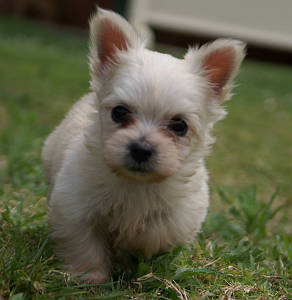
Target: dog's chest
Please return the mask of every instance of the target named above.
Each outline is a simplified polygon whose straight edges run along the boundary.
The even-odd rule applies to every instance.
[[[123,249],[134,252],[139,251],[146,257],[149,258],[156,253],[169,250],[172,246],[171,237],[172,235],[169,220],[168,221],[169,216],[162,211],[153,211],[145,215],[137,213],[127,215],[122,215],[114,220],[120,220],[116,224],[112,223],[109,225],[111,235],[113,239],[113,246],[118,249]]]
[[[110,189],[108,183],[94,190],[99,192],[95,197],[94,203],[98,202],[98,215],[103,221],[102,227],[106,228],[112,247],[129,251],[140,251],[148,258],[157,253],[167,251],[175,246],[183,244],[188,241],[193,234],[196,222],[192,216],[194,211],[190,206],[190,202],[188,196],[188,191],[185,189],[177,188],[175,184],[168,184],[166,188],[161,186],[148,185],[114,186]]]
[[[130,251],[141,251],[146,257],[150,257],[157,252],[169,250],[173,244],[173,229],[170,221],[172,217],[172,207],[166,202],[161,194],[153,191],[141,191],[134,189],[126,193],[117,195],[115,196],[118,198],[111,200],[112,204],[108,211],[107,221],[110,238],[115,248],[121,248]]]

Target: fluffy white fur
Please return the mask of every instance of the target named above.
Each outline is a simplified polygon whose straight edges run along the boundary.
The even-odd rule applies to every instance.
[[[86,272],[83,279],[92,282],[103,282],[109,279],[113,260],[121,249],[133,252],[140,251],[147,259],[157,253],[190,242],[200,228],[207,212],[209,195],[207,182],[208,178],[204,163],[204,159],[212,142],[210,132],[215,122],[221,119],[226,114],[220,103],[228,97],[232,81],[238,70],[244,55],[244,45],[238,41],[228,40],[218,40],[199,49],[190,49],[183,60],[145,49],[143,42],[128,23],[114,12],[99,10],[90,22],[91,45],[90,50],[91,87],[93,91],[76,103],[63,121],[47,139],[43,151],[44,166],[50,185],[49,208],[49,220],[53,238],[57,240],[59,256],[64,259],[68,270],[78,274]],[[152,162],[151,171],[143,173],[132,172],[125,161],[127,155],[129,142],[142,140],[156,148],[157,159]],[[134,122],[121,129],[111,118],[111,110],[116,106],[121,104],[129,108]],[[167,125],[174,116],[180,116],[188,124],[189,130],[185,136],[179,137],[169,130]]]

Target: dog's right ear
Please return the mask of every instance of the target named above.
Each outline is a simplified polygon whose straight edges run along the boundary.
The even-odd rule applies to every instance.
[[[137,34],[128,22],[123,18],[114,12],[98,8],[96,14],[90,19],[90,65],[92,76],[95,76],[110,68],[114,65],[118,63],[117,53],[120,51],[126,51],[137,46],[140,42]]]

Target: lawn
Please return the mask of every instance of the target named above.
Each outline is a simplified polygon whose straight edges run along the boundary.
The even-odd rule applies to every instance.
[[[53,251],[53,243],[50,239],[46,216],[46,201],[47,187],[41,167],[40,152],[44,140],[61,119],[72,103],[88,91],[87,42],[86,36],[31,22],[15,20],[1,16],[0,21],[0,299],[199,299],[292,299],[292,201],[291,136],[292,104],[292,67],[248,60],[244,63],[232,101],[227,103],[229,114],[214,130],[218,140],[207,162],[210,174],[211,194],[211,206],[209,215],[197,240],[187,247],[176,249],[171,253],[161,255],[150,261],[145,261],[141,258],[127,257],[127,266],[117,265],[111,283],[98,286],[78,285],[77,280],[62,271],[60,264]],[[159,50],[170,51],[179,57],[183,54],[182,50],[159,46]]]

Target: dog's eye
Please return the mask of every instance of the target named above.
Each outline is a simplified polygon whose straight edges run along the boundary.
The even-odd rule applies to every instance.
[[[130,112],[127,108],[121,105],[117,106],[112,109],[111,116],[112,120],[117,123],[126,123],[128,120],[128,115]]]
[[[183,136],[187,133],[188,127],[185,121],[180,118],[176,117],[171,119],[171,123],[168,125],[168,129],[172,131],[178,136]]]

